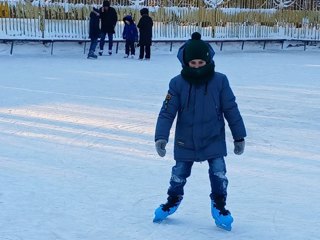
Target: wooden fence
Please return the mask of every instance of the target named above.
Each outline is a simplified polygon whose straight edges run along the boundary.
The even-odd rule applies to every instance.
[[[116,29],[115,39],[120,39],[122,35],[123,24],[121,20],[126,14],[131,14],[137,23],[140,17],[139,10],[143,7],[149,8],[150,14],[154,21],[153,35],[155,39],[188,39],[192,31],[200,31],[205,39],[258,39],[273,38],[320,40],[320,0],[311,0],[307,1],[301,0],[269,0],[265,1],[259,0],[184,0],[121,0],[119,1],[111,1],[111,5],[116,9],[119,19]],[[47,39],[88,39],[88,16],[93,6],[100,7],[103,1],[83,0],[65,0],[61,1],[53,0],[22,1],[6,0],[0,0],[0,38]]]

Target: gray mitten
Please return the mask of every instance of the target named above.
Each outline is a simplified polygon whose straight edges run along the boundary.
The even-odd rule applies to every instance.
[[[238,155],[240,155],[244,152],[245,146],[245,140],[243,139],[239,139],[241,140],[235,140],[234,143],[234,153]]]
[[[160,157],[164,157],[166,155],[166,151],[165,146],[166,148],[167,141],[163,139],[158,139],[155,143],[156,150],[158,154]]]

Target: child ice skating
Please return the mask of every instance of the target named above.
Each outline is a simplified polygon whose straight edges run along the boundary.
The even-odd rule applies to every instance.
[[[157,120],[155,135],[155,146],[159,156],[164,157],[166,153],[166,146],[174,119],[177,115],[174,144],[174,155],[175,165],[172,169],[167,201],[155,210],[154,222],[160,222],[177,210],[183,199],[184,187],[189,176],[194,162],[207,161],[209,166],[209,176],[211,187],[210,199],[211,203],[211,213],[216,225],[221,228],[230,231],[232,227],[233,217],[226,207],[228,180],[226,176],[226,166],[224,158],[227,154],[225,135],[225,124],[224,119],[226,119],[232,134],[234,142],[234,153],[238,155],[242,154],[244,150],[246,133],[245,126],[226,75],[215,71],[215,65],[213,60],[214,52],[210,45],[203,41],[200,34],[195,32],[190,39],[179,49],[178,58],[182,65],[182,70],[180,74],[171,79],[168,92],[164,101]]]

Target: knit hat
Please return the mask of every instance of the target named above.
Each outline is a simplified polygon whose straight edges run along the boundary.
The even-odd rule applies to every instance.
[[[104,0],[106,1],[103,1],[103,7],[110,7],[110,2],[108,0]]]
[[[149,9],[147,8],[142,8],[140,11],[141,16],[142,15],[146,15],[144,14],[148,15],[149,13]]]
[[[208,63],[210,62],[210,58],[209,47],[207,43],[202,40],[201,39],[201,34],[197,32],[194,32],[191,36],[191,40],[188,40],[185,46],[184,53],[184,61],[188,66],[189,61],[193,60],[194,59],[200,59],[205,61]]]

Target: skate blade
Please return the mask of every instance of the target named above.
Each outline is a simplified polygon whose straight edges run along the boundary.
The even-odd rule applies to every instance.
[[[217,224],[216,222],[216,226],[222,229],[227,231],[231,231],[232,229],[231,225]]]
[[[160,223],[168,217],[166,216],[155,216],[153,220],[154,223]]]
[[[154,218],[153,221],[155,223],[160,223],[165,219],[159,218]]]

